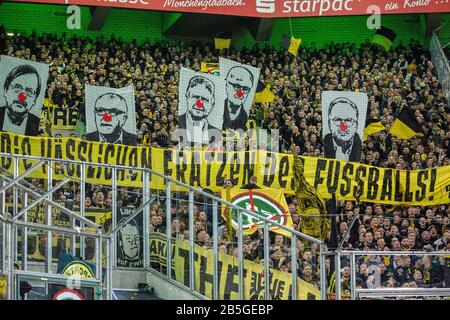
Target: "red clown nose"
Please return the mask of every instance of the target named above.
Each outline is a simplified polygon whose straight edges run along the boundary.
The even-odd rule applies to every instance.
[[[27,97],[24,92],[20,92],[18,95],[18,99],[20,103],[24,103],[26,101]]]
[[[104,113],[103,116],[102,115],[104,121],[106,122],[110,122],[112,119],[112,115],[108,113]]]
[[[344,132],[348,130],[348,126],[343,122],[341,122],[339,126],[339,128],[341,131],[345,131]]]
[[[242,89],[240,88],[241,89],[237,90],[236,95],[236,97],[241,98],[244,96],[244,93]]]
[[[204,103],[202,99],[197,99],[196,103],[196,107],[199,109],[203,109],[204,105]]]

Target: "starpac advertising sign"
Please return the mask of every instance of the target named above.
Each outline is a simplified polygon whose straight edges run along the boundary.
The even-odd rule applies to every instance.
[[[349,0],[118,0],[31,0],[14,0],[13,2],[28,2],[73,5],[100,6],[126,8],[163,11],[215,14],[267,18],[292,17],[365,15],[374,13],[381,14],[422,13],[443,12],[450,12],[450,7],[447,1],[421,0],[379,0],[375,1]]]

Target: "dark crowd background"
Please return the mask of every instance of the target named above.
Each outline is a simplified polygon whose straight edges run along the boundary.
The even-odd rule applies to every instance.
[[[268,46],[219,51],[198,44],[125,42],[113,37],[93,39],[50,34],[6,36],[6,30],[0,28],[0,53],[21,58],[50,64],[45,103],[47,107],[76,108],[81,119],[85,116],[84,89],[86,84],[118,88],[133,83],[136,93],[136,119],[139,144],[167,148],[174,147],[170,137],[177,127],[179,70],[182,66],[199,71],[201,61],[216,62],[222,56],[261,68],[260,80],[270,87],[276,98],[273,103],[253,105],[249,117],[260,127],[269,130],[278,129],[280,133],[279,150],[285,153],[295,152],[307,156],[323,157],[321,105],[321,91],[334,90],[365,92],[369,95],[368,117],[380,119],[388,130],[402,107],[409,106],[426,133],[424,137],[416,137],[409,140],[396,139],[384,131],[370,136],[364,143],[360,161],[374,166],[410,170],[450,165],[450,110],[439,82],[428,50],[414,40],[399,45],[388,52],[367,42],[358,46],[351,43],[330,43],[318,49],[303,43],[297,60],[284,50]],[[340,201],[336,215],[336,225],[339,241],[346,235],[353,217],[358,216],[344,243],[344,249],[383,251],[383,255],[360,256],[357,260],[357,286],[365,288],[374,286],[393,287],[450,287],[450,252],[448,256],[389,255],[389,251],[450,251],[450,208],[450,204],[420,207],[386,206],[374,203],[357,204],[351,201]],[[307,282],[319,287],[318,247],[299,239],[296,244],[298,263],[298,275]],[[196,244],[208,248],[212,248],[212,208],[202,197],[196,197],[194,207]],[[174,193],[171,208],[173,236],[188,240],[188,203],[185,193]],[[271,234],[270,266],[291,273],[290,248],[293,244],[281,235]],[[87,185],[85,208],[112,208],[112,191],[106,187]],[[263,263],[262,231],[244,237],[244,255],[247,259]],[[160,201],[152,207],[150,231],[165,232],[167,215],[164,195],[158,195]],[[139,188],[119,189],[118,206],[136,208],[143,202]],[[234,232],[230,243],[225,220],[219,228],[219,251],[237,256],[236,236]],[[54,195],[56,200],[72,202],[79,207],[80,197],[79,183],[70,183]],[[349,294],[350,285],[349,259],[342,258],[342,294]],[[290,195],[287,199],[294,226],[299,229],[303,217],[297,213],[297,198]],[[332,283],[332,266],[327,258],[327,278]],[[43,181],[36,179],[30,182],[37,188],[43,188]],[[49,135],[44,126],[39,134]]]

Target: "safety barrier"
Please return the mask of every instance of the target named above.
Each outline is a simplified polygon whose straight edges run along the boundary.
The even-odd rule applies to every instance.
[[[439,38],[434,31],[431,40],[430,48],[433,64],[437,72],[438,78],[440,82],[443,89],[444,94],[447,100],[447,104],[450,105],[450,66],[449,62],[441,45]]]
[[[450,259],[450,252],[446,251],[350,251],[344,251],[339,252],[339,256],[340,262],[344,258],[348,259],[348,265],[350,272],[350,285],[351,299],[400,297],[450,297],[450,288],[447,282],[446,288],[438,287],[433,287],[431,278],[429,284],[424,284],[423,287],[390,287],[392,284],[387,285],[381,282],[379,266],[376,262],[378,261],[385,265],[385,259],[389,260],[391,264],[398,264],[397,268],[403,268],[398,260],[402,257],[408,258],[415,261],[425,258],[438,257],[442,259]],[[357,285],[357,280],[358,260],[362,259],[368,267],[368,275],[374,278],[370,281],[366,288]],[[450,268],[448,264],[439,266],[445,274],[450,272]],[[438,264],[440,259],[434,259]],[[430,268],[432,262],[430,258]],[[341,268],[345,264],[340,264]]]
[[[87,184],[83,178],[76,181],[60,174],[57,169],[62,164],[61,160],[4,154],[0,154],[0,161],[8,159],[14,162],[14,172],[1,171],[0,186],[0,217],[1,221],[0,250],[0,266],[7,274],[8,284],[7,299],[16,299],[20,297],[15,287],[20,279],[45,277],[55,281],[69,280],[69,278],[55,273],[55,250],[59,252],[61,243],[72,255],[78,255],[97,265],[94,278],[81,279],[89,284],[101,288],[102,292],[98,297],[111,299],[112,275],[115,269],[148,271],[202,299],[311,299],[327,299],[327,271],[325,260],[333,255],[338,271],[347,263],[350,271],[350,292],[348,296],[341,294],[341,272],[336,273],[336,282],[334,299],[358,299],[388,297],[449,296],[450,292],[448,288],[385,288],[378,286],[367,288],[357,287],[357,260],[365,256],[430,256],[449,257],[449,252],[411,252],[347,251],[339,249],[335,252],[329,252],[323,242],[259,215],[211,194],[148,169],[65,160],[63,164],[81,172],[80,177],[84,177],[93,166],[110,170],[112,178],[108,187],[112,208],[99,210],[89,209],[86,193]],[[296,245],[298,239],[316,246],[319,254],[320,292],[299,278]],[[290,273],[272,269],[268,262],[270,253],[269,232],[275,226],[289,233],[291,242],[290,253],[291,262]],[[258,263],[244,259],[244,244],[243,221],[247,215],[262,224],[262,244],[263,260]],[[237,241],[231,244],[235,254],[225,253],[219,250],[219,232],[220,210],[223,206],[237,211]],[[205,248],[196,244],[194,209],[199,203],[212,212],[212,238],[209,246]],[[124,172],[131,174],[141,170],[142,187],[134,190],[137,201],[129,208],[120,204],[129,192],[117,187],[117,180]],[[54,201],[55,193],[70,181],[80,185],[79,206]],[[172,233],[172,209],[186,207],[185,218],[188,224],[184,239]],[[155,230],[150,227],[154,203],[165,204],[165,228]],[[30,182],[26,175],[42,165],[47,169],[48,177],[44,186]],[[164,193],[153,190],[150,182],[153,174],[165,180],[166,188]],[[34,250],[30,250],[30,239],[37,239]],[[19,162],[27,162],[26,169],[20,170]],[[133,254],[137,256],[136,260],[126,260]],[[171,192],[172,187],[178,191]]]
[[[70,235],[70,254],[84,256],[86,248],[84,238],[93,237],[96,242],[95,251],[98,279],[104,287],[106,299],[111,299],[112,273],[114,269],[139,270],[147,270],[158,274],[168,281],[203,299],[248,299],[249,283],[257,278],[251,276],[260,272],[260,293],[257,297],[265,299],[311,297],[325,299],[326,295],[324,280],[324,256],[320,255],[319,267],[320,271],[320,295],[308,295],[302,288],[303,281],[297,275],[297,240],[303,240],[318,247],[318,251],[322,253],[326,251],[325,244],[319,240],[285,226],[225,200],[149,169],[85,162],[0,153],[0,161],[14,161],[14,171],[10,177],[8,172],[2,172],[3,177],[0,189],[0,198],[3,226],[7,232],[2,235],[7,238],[3,243],[5,249],[2,253],[3,268],[8,274],[8,298],[12,299],[14,277],[18,274],[25,275],[30,272],[27,250],[28,229],[44,230],[48,239],[53,239],[52,232],[61,235]],[[271,277],[278,277],[278,273],[267,263],[252,265],[244,259],[244,244],[243,219],[250,217],[260,225],[263,231],[262,239],[263,261],[269,261],[270,244],[269,239],[269,229],[276,227],[290,234],[290,268],[294,272],[281,274],[284,280],[288,274],[290,280],[284,289],[277,290],[277,281],[271,281]],[[166,266],[172,266],[175,258],[180,260],[181,246],[172,246],[178,241],[172,237],[172,203],[186,201],[179,198],[186,193],[188,230],[187,247],[183,247],[184,270],[181,276],[185,280],[181,283],[173,273],[182,271],[166,267],[165,270],[152,266],[150,254],[151,239],[154,232],[151,228],[151,206],[156,202],[165,202],[165,229],[160,231],[164,233],[166,244],[165,256]],[[106,186],[110,191],[111,213],[110,217],[94,218],[95,222],[87,218],[86,175],[95,166],[111,172],[110,185]],[[221,281],[226,258],[219,250],[218,243],[219,213],[224,206],[237,212],[237,236],[235,260],[228,266],[227,273],[231,275],[230,282]],[[212,246],[199,255],[195,243],[194,206],[198,197],[202,197],[202,201],[212,212]],[[134,188],[137,201],[133,208],[124,208],[120,203],[126,196],[127,191],[117,188],[118,176],[140,172],[142,177],[142,187]],[[71,181],[79,185],[79,207],[75,210],[59,203],[52,198],[53,194]],[[47,177],[46,182],[41,191],[37,185],[31,185],[27,176],[35,169],[42,166],[46,167]],[[56,208],[63,214],[67,215],[70,223],[70,227],[59,227],[52,225],[52,208]],[[27,216],[31,209],[43,204],[45,208],[45,223],[30,222]],[[45,269],[42,275],[54,274],[52,267],[56,263],[52,259],[52,241],[46,241]],[[151,185],[151,175],[155,175],[165,180],[166,190],[164,195],[154,192]],[[61,165],[80,171],[80,179],[76,180],[63,175],[57,170]],[[212,262],[211,269],[202,273],[201,256],[210,258]],[[210,276],[211,294],[205,295],[205,290],[200,288],[206,275]],[[7,198],[13,202],[10,214],[6,209]],[[18,261],[21,270],[16,272],[13,264]],[[105,278],[102,282],[102,266],[106,271]],[[18,189],[23,191],[23,196],[19,199]],[[138,226],[134,221],[138,218],[142,219]],[[109,228],[105,227],[107,218],[110,222]],[[24,232],[17,233],[16,228],[22,228]],[[12,188],[13,192],[12,196],[6,193]],[[139,256],[133,262],[130,256]],[[104,260],[103,251],[107,252]],[[172,187],[178,191],[171,192]],[[20,243],[21,250],[16,249]]]

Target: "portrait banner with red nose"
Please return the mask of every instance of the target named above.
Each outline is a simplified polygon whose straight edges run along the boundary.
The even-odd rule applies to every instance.
[[[260,69],[228,59],[223,58],[219,58],[220,75],[225,79],[225,83],[226,99],[224,104],[223,125],[223,130],[229,129],[236,130],[247,130],[246,125],[252,104],[254,100],[260,74]]]
[[[203,73],[184,68],[181,68],[180,72],[179,95],[179,121],[178,138],[181,144],[184,142],[207,145],[218,142],[222,137],[222,125],[223,121],[222,116],[225,97],[225,87],[224,80],[220,77],[216,75]]]
[[[38,136],[42,108],[46,89],[49,70],[49,65],[32,61],[1,55],[0,61],[0,131],[9,132],[32,136]]]
[[[132,85],[118,89],[106,87],[86,85],[85,91],[86,111],[86,136],[87,140],[118,144],[133,145],[137,144],[134,89]]]
[[[353,162],[359,162],[360,158],[368,105],[368,97],[366,93],[361,93],[337,91],[322,91],[322,120],[323,128],[322,133],[324,146],[325,158],[330,158]]]
[[[116,240],[117,242],[117,254],[116,259],[118,267],[143,268],[144,241],[143,224],[143,214],[138,215],[132,219],[127,221],[127,218],[134,213],[135,207],[125,198],[119,197],[117,209],[116,225],[123,225],[119,230]],[[157,217],[152,217],[151,223],[153,230],[160,228],[162,228],[161,223]]]

